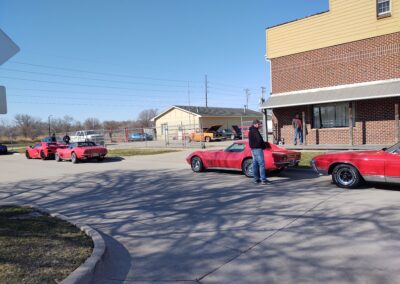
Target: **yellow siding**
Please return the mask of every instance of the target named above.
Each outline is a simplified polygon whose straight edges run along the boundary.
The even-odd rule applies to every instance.
[[[274,58],[307,51],[350,42],[388,34],[396,32],[400,32],[400,0],[392,0],[391,16],[386,18],[377,19],[376,8],[376,0],[330,0],[330,11],[303,19],[289,23],[267,29],[267,58]]]
[[[157,128],[161,127],[162,124],[168,124],[169,127],[177,127],[181,125],[188,127],[194,127],[198,126],[199,122],[199,119],[197,115],[192,114],[188,112],[183,111],[179,109],[174,108],[163,115],[156,120],[155,123]]]

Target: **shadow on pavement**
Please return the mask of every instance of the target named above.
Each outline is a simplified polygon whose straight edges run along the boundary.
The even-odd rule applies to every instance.
[[[265,277],[264,282],[274,282],[275,277],[291,282],[306,276],[323,281],[332,281],[333,276],[359,275],[359,267],[350,265],[357,262],[353,254],[343,255],[339,262],[348,265],[341,271],[333,260],[339,243],[341,250],[351,249],[355,242],[367,236],[388,242],[387,250],[393,241],[399,241],[398,206],[388,205],[378,207],[350,204],[357,209],[359,205],[362,210],[345,211],[346,200],[334,206],[317,209],[325,202],[348,191],[332,186],[329,179],[320,179],[311,171],[288,171],[282,173],[268,186],[253,185],[250,180],[241,175],[217,172],[207,172],[195,174],[190,171],[156,170],[152,171],[134,170],[113,170],[99,173],[88,173],[60,178],[56,181],[34,180],[0,185],[0,200],[17,200],[36,204],[93,226],[105,235],[109,251],[103,266],[97,272],[97,277],[118,283],[124,281],[172,281],[205,279],[233,261],[258,248],[267,240],[274,242],[274,246],[269,246],[242,266],[252,271],[250,264]],[[273,239],[277,232],[285,233],[288,237],[279,242]],[[332,236],[332,242],[309,242]],[[232,274],[243,272],[238,268]],[[369,260],[369,254],[361,260]],[[370,200],[363,200],[367,205]]]

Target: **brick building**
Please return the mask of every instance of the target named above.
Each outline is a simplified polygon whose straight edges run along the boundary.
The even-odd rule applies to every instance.
[[[293,134],[292,119],[295,114],[300,114],[306,127],[306,143],[310,145],[319,144],[392,144],[400,140],[399,121],[400,87],[400,0],[329,0],[329,10],[309,17],[272,27],[267,29],[267,57],[271,64],[271,95],[262,108],[273,109],[274,136],[276,140],[284,140],[285,144],[293,144]]]

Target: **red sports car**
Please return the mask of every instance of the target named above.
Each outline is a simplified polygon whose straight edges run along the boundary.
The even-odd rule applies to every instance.
[[[25,154],[27,159],[44,159],[42,160],[50,159],[54,158],[57,148],[67,147],[63,144],[58,143],[56,142],[39,142],[34,145],[35,146],[30,146],[26,148]]]
[[[224,150],[197,151],[190,154],[186,159],[194,172],[200,172],[206,169],[217,169],[241,171],[248,177],[253,177],[252,164],[252,155],[251,150],[247,141],[236,141]],[[266,142],[267,147],[264,151],[265,164],[266,170],[277,170],[279,171],[290,165],[297,165],[299,162],[301,157],[301,153],[285,149],[271,143]]]
[[[312,159],[311,164],[313,168],[318,174],[323,175],[323,174],[332,175],[333,182],[338,186],[344,188],[354,188],[361,184],[363,181],[372,182],[400,183],[400,143],[398,143],[389,148],[385,148],[381,150],[361,151],[353,151],[330,153],[319,155]]]
[[[107,149],[104,147],[96,145],[94,142],[88,141],[86,142],[78,142],[69,144],[67,147],[57,149],[55,156],[55,160],[58,162],[62,160],[70,160],[74,163],[78,163],[81,160],[96,159],[99,161],[103,160],[107,153]]]

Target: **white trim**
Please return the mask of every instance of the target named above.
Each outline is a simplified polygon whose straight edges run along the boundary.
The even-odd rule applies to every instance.
[[[322,104],[340,102],[354,101],[365,100],[374,99],[385,98],[396,97],[400,96],[400,94],[391,94],[389,95],[381,95],[365,97],[354,98],[338,99],[327,100],[323,101],[313,102],[308,102],[291,104],[277,105],[276,105],[271,109],[275,108],[288,107],[305,105]]]
[[[305,93],[309,93],[321,91],[332,90],[343,89],[352,87],[356,87],[373,85],[377,85],[387,83],[400,82],[400,78],[396,78],[396,79],[383,80],[358,83],[343,85],[334,86],[319,88],[311,89],[307,89],[296,91],[295,91],[280,93],[271,94],[271,97],[298,94]]]

